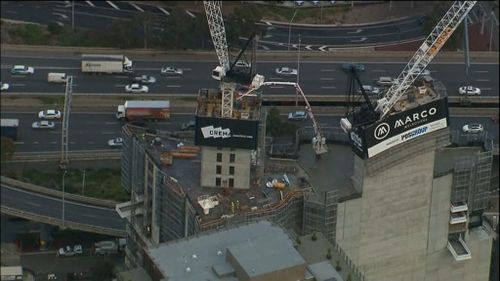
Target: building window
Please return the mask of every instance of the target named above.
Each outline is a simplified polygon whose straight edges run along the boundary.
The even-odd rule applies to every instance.
[[[235,154],[231,153],[230,156],[229,162],[232,163],[236,162],[235,161]]]
[[[217,153],[217,162],[222,162],[222,153]]]
[[[231,178],[229,180],[229,187],[234,187],[234,180],[235,179]]]
[[[221,174],[222,170],[222,166],[221,165],[217,165],[216,168],[216,174]]]
[[[234,175],[235,173],[235,167],[234,166],[230,166],[229,169],[229,173],[230,175]]]
[[[215,185],[218,187],[222,186],[221,185],[221,178],[220,177],[216,177]]]

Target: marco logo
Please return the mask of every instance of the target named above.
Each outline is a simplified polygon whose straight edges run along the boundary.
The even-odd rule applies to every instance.
[[[378,140],[380,140],[384,138],[389,134],[390,130],[390,126],[386,123],[385,122],[380,124],[375,128],[374,135],[374,137]]]
[[[202,127],[201,130],[202,133],[204,138],[227,138],[231,137],[231,132],[229,128],[225,129],[221,129],[223,128],[221,127],[214,128],[213,126],[205,126],[207,127]]]

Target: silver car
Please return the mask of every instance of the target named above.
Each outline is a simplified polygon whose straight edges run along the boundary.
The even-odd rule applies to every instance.
[[[297,75],[298,72],[297,69],[295,69],[287,67],[280,67],[275,69],[275,73],[278,75],[285,76],[290,76]]]
[[[125,91],[129,93],[148,93],[149,89],[147,86],[138,84],[139,83],[133,83],[135,84],[130,84],[125,86]]]
[[[37,121],[33,123],[32,124],[32,128],[35,129],[54,129],[55,127],[55,126],[54,122],[45,120],[41,120],[43,121]]]
[[[483,132],[484,128],[481,124],[475,123],[471,124],[468,124],[464,125],[462,129],[464,133],[479,133]]]
[[[181,69],[169,66],[168,66],[161,69],[161,74],[169,76],[179,76],[183,75],[183,70]]]
[[[45,111],[41,111],[38,113],[38,117],[41,119],[60,119],[61,117],[61,112],[57,110],[43,110]]]
[[[113,147],[121,147],[123,143],[123,138],[120,137],[118,138],[108,140],[108,146]]]

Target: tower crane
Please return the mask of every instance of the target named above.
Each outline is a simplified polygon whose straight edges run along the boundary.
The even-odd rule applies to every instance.
[[[305,94],[299,84],[295,82],[278,82],[274,81],[268,82],[264,82],[264,76],[260,75],[255,75],[251,85],[250,90],[246,93],[238,97],[237,99],[241,99],[246,96],[251,94],[257,90],[262,86],[272,86],[276,85],[285,86],[293,86],[302,97],[306,105],[305,109],[313,124],[314,133],[315,135],[311,141],[313,149],[319,159],[321,154],[328,152],[328,149],[326,144],[326,140],[321,130],[320,125],[315,118],[310,105]]]
[[[413,56],[400,74],[395,80],[392,85],[382,98],[378,99],[375,111],[379,113],[379,121],[387,116],[398,101],[406,92],[420,74],[428,65],[453,33],[468,13],[470,12],[477,1],[455,1],[446,13],[441,19]],[[341,125],[345,132],[352,128],[351,122],[346,118],[341,118]]]

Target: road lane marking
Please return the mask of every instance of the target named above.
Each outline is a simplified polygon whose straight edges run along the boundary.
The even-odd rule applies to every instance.
[[[36,207],[40,207],[43,205],[33,202],[26,201],[26,204],[31,205]]]
[[[121,84],[115,84],[115,87],[124,87],[127,85]]]
[[[178,88],[182,86],[180,85],[168,85],[165,87],[170,88]]]
[[[19,145],[24,144],[24,142],[14,142],[14,144]]]
[[[17,83],[13,84],[10,85],[14,86],[26,86],[26,84],[20,84]]]
[[[193,69],[189,68],[179,68],[185,71],[190,71]]]
[[[91,1],[85,1],[86,3],[92,7],[96,7],[95,6]]]
[[[58,144],[56,143],[58,142],[55,141],[51,142],[51,144]]]
[[[268,88],[277,89],[281,89],[285,87],[281,86],[271,86]]]
[[[52,14],[58,16],[59,16],[63,19],[67,19],[69,17],[65,15],[65,14],[53,12]]]
[[[167,76],[166,79],[179,79],[182,77],[176,76]]]
[[[114,125],[120,123],[118,122],[105,122],[106,125]]]
[[[334,86],[322,86],[323,89],[336,89],[336,87]]]
[[[263,45],[258,46],[260,47],[267,51],[268,50],[269,50],[271,49]]]
[[[37,141],[33,141],[33,144],[39,144],[39,142]]]
[[[492,90],[492,88],[479,88],[482,90]]]
[[[170,13],[166,10],[161,7],[159,7],[157,6],[158,9],[168,16],[170,16]]]
[[[333,72],[336,70],[332,69],[321,69],[321,72]]]
[[[477,71],[474,72],[478,73],[488,73],[489,71],[484,70],[481,70]]]
[[[323,77],[319,79],[322,80],[327,80],[330,81],[335,79],[332,77]]]
[[[116,132],[101,132],[101,134],[105,135],[109,135],[114,134],[112,135],[116,134],[120,134]]]
[[[185,10],[188,15],[193,18],[196,18],[196,15],[195,15],[191,12],[189,10]]]
[[[106,3],[107,3],[111,6],[117,10],[120,10],[117,6],[110,1],[106,1]]]
[[[490,82],[490,80],[488,79],[477,79],[474,81],[481,82]]]
[[[128,2],[130,5],[134,7],[141,12],[144,12],[144,10],[135,4],[130,2]]]
[[[370,70],[373,72],[382,72],[382,73],[387,71],[385,70]]]

